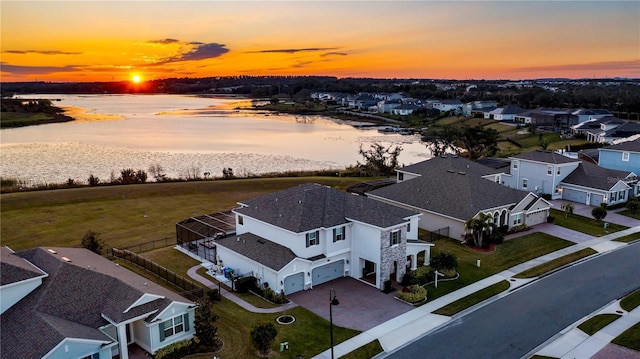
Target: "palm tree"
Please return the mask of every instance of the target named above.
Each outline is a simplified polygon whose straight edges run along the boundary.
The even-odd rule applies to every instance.
[[[568,216],[568,214],[573,214],[574,212],[574,206],[572,203],[568,202],[561,206],[561,208],[564,212],[565,220]]]
[[[475,217],[470,219],[465,222],[465,230],[472,235],[473,240],[476,247],[482,247],[485,238],[492,235],[494,231],[497,231],[497,225],[494,223],[492,214],[487,214],[480,212]]]

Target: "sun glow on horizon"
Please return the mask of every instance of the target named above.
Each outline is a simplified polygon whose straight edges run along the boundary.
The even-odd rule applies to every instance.
[[[134,74],[136,75],[132,75],[131,80],[132,82],[138,84],[136,83],[141,83],[142,79],[140,75]]]

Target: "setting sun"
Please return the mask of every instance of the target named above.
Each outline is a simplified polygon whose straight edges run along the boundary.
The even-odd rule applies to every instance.
[[[140,83],[142,79],[141,80],[141,76],[137,75],[133,75],[132,78],[132,82],[136,83]]]

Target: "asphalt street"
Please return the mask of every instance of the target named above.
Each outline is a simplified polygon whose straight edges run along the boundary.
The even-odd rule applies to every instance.
[[[541,279],[462,317],[452,321],[444,327],[437,329],[385,356],[390,358],[520,358],[571,324],[597,310],[612,301],[619,298],[640,287],[640,243],[635,243],[575,265]]]

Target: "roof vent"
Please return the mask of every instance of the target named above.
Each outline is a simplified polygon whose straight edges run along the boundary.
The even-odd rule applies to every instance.
[[[466,175],[466,172],[462,171],[459,171],[458,174],[465,175]]]
[[[48,249],[48,253],[49,252],[53,254],[57,254],[57,251],[56,251],[52,249]]]
[[[257,242],[261,244],[265,244],[266,243],[265,240],[261,239],[258,239]]]
[[[67,257],[63,257],[65,256],[61,257],[65,262],[71,262],[71,259]]]
[[[447,172],[451,173],[455,173],[456,172],[452,169],[448,169]]]

